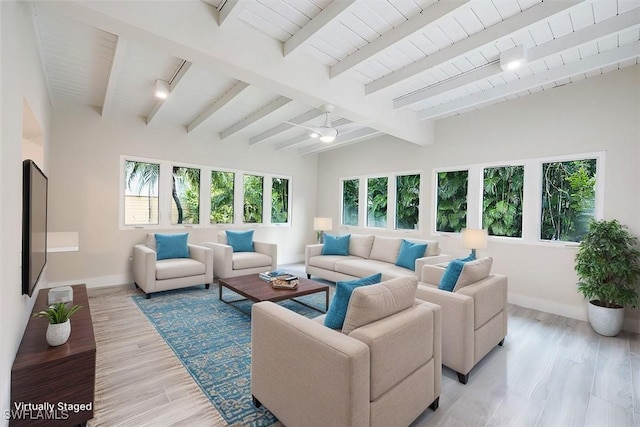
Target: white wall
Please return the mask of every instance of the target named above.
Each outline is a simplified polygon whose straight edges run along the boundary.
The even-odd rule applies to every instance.
[[[147,230],[119,230],[118,218],[120,178],[119,174],[120,156],[127,155],[258,172],[284,174],[292,177],[292,227],[264,226],[255,228],[255,239],[277,243],[279,264],[303,260],[304,245],[314,241],[313,220],[315,205],[316,173],[316,155],[300,157],[292,150],[276,152],[270,145],[249,147],[247,143],[240,144],[219,141],[215,134],[203,132],[187,135],[185,128],[157,123],[147,126],[140,117],[102,117],[92,108],[75,104],[57,104],[53,112],[53,122],[49,174],[50,202],[49,223],[51,232],[75,231],[79,233],[79,252],[51,253],[47,276],[52,284],[84,282],[89,286],[115,285],[132,282],[130,258],[134,245],[145,241]],[[188,228],[190,242],[216,241],[216,234],[221,228]]]
[[[334,224],[339,224],[340,177],[408,170],[420,170],[424,173],[423,208],[421,213],[422,237],[430,236],[433,218],[430,212],[433,192],[432,173],[434,168],[567,154],[606,151],[605,219],[616,218],[628,226],[634,234],[640,236],[640,175],[637,167],[640,157],[640,65],[625,69],[455,117],[436,122],[436,144],[423,147],[384,137],[321,154],[318,161],[318,215],[333,217]],[[576,289],[577,278],[573,269],[576,248],[516,244],[491,241],[487,250],[480,253],[494,257],[493,271],[509,276],[509,300],[513,303],[575,318],[586,319],[586,303]],[[467,252],[456,238],[439,236],[443,251],[458,256]],[[638,311],[628,310],[625,328],[640,331]],[[355,233],[365,229],[350,228]]]
[[[50,107],[28,4],[21,2],[0,2],[0,119],[0,186],[2,190],[0,214],[0,352],[0,415],[10,406],[10,374],[12,365],[35,299],[21,294],[21,271],[20,264],[21,242],[22,160],[23,129],[22,120],[24,99],[29,105],[44,134],[44,144],[46,148],[48,136]],[[46,269],[38,287],[46,286]],[[47,152],[45,148],[44,172],[47,173]],[[2,425],[8,424],[2,415]]]

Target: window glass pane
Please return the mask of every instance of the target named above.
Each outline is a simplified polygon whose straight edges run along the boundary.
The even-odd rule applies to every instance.
[[[396,176],[396,220],[395,229],[418,229],[419,212],[420,175]]]
[[[126,160],[125,163],[125,170],[124,225],[137,225],[158,224],[158,200],[159,164],[133,161]]]
[[[263,211],[263,185],[264,177],[253,175],[244,175],[244,187],[243,192],[244,196],[243,209],[243,221],[246,223],[262,223],[263,221],[262,217]]]
[[[381,177],[379,178],[369,178],[367,181],[367,227],[379,227],[384,228],[387,224],[386,219],[387,215],[387,187],[388,177]]]
[[[468,171],[454,171],[452,172],[439,172],[437,178],[437,201],[436,230],[446,232],[459,232],[466,227],[467,211],[467,201]]]
[[[342,199],[343,205],[342,220],[342,224],[347,225],[351,225],[358,226],[359,187],[359,181],[357,178],[352,180],[347,180],[343,181],[343,190]]]
[[[543,163],[542,189],[541,240],[555,240],[579,242],[587,230],[589,219],[594,217],[595,201],[596,167],[596,159]]]
[[[271,217],[271,223],[288,223],[289,207],[289,179],[281,178],[272,178],[272,191],[271,198],[272,202]]]
[[[231,224],[234,220],[234,183],[235,175],[233,172],[211,171],[211,203],[210,224]]]
[[[488,229],[488,235],[512,237],[522,237],[522,214],[524,171],[524,166],[510,166],[506,167],[484,168],[483,195],[483,228]]]
[[[199,224],[200,189],[200,169],[181,167],[173,167],[172,180],[172,195],[171,224]]]

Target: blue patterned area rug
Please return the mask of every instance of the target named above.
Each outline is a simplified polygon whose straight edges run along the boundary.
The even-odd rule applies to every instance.
[[[157,330],[220,413],[229,424],[247,426],[268,426],[277,422],[277,418],[264,408],[256,409],[252,403],[250,388],[251,342],[251,317],[218,300],[218,287],[214,283],[209,291],[199,287],[157,293],[147,300],[144,295],[132,296],[133,300]],[[312,318],[322,314],[293,301],[286,301],[279,304],[303,315]],[[319,293],[297,299],[324,310],[325,294]],[[224,288],[223,297],[226,300],[238,299],[240,296]],[[252,303],[247,300],[236,304],[244,310],[250,311]]]

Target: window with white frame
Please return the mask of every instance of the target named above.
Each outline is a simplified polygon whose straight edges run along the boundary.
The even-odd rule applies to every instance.
[[[120,217],[120,227],[124,229],[135,228],[151,228],[177,226],[199,227],[215,225],[251,223],[256,225],[263,224],[285,225],[291,223],[291,178],[267,173],[253,173],[244,171],[222,170],[210,166],[187,164],[177,164],[171,161],[121,156]]]
[[[435,231],[459,232],[465,226],[488,229],[489,235],[504,238],[510,238],[530,243],[551,242],[579,242],[586,231],[590,220],[603,218],[603,201],[605,152],[560,156],[513,161],[507,165],[479,164],[463,166],[453,170],[434,170],[436,195],[434,201],[436,209]],[[460,222],[457,227],[452,225],[452,219]]]
[[[419,173],[391,173],[393,174],[341,179],[341,225],[354,226],[362,225],[373,228],[390,228],[400,230],[417,230],[419,226],[420,208],[421,176]],[[364,212],[360,212],[361,200],[366,200],[366,207]]]

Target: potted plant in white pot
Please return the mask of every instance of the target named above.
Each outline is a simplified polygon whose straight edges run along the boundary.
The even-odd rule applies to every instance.
[[[618,334],[622,326],[624,318],[624,307],[632,307],[636,305],[638,300],[637,287],[640,276],[640,251],[636,248],[639,240],[629,232],[627,228],[616,220],[592,220],[587,232],[581,241],[576,259],[575,270],[579,278],[578,289],[589,301],[588,308],[589,319],[593,329],[598,333],[605,336],[614,336]]]
[[[49,323],[46,334],[47,343],[51,346],[58,346],[66,343],[70,335],[71,331],[70,317],[82,306],[76,305],[72,306],[62,302],[52,305],[44,310],[33,314],[33,317],[44,317],[48,319]]]

